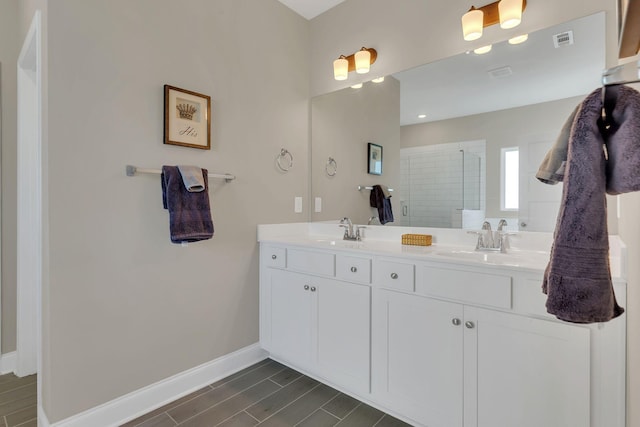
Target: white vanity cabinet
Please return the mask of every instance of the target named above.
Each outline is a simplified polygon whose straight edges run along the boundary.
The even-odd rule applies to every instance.
[[[371,289],[369,284],[370,270],[370,259],[359,257],[337,257],[334,264],[335,255],[316,251],[285,250],[287,262],[271,268],[271,257],[279,248],[263,248],[263,267],[261,273],[261,343],[274,357],[308,373],[313,374],[360,393],[370,393],[370,329]],[[353,283],[320,275],[334,276],[335,264],[342,265],[343,273],[340,277],[350,278],[353,274]],[[317,273],[300,273],[299,270],[310,270]]]
[[[544,309],[545,296],[540,291],[541,271],[441,261],[425,256],[389,256],[372,251],[319,249],[293,245],[262,243],[261,248],[260,313],[261,345],[275,358],[417,426],[444,427],[625,427],[625,316],[603,324],[581,325],[558,321]],[[618,300],[623,306],[626,301],[624,282],[614,285]]]
[[[412,286],[405,284],[395,289],[392,276],[399,280],[401,268],[407,270],[407,263],[399,261],[395,267],[390,259],[381,259],[380,275],[374,274],[374,285],[381,285],[374,292],[373,303],[372,392],[375,400],[384,402],[392,410],[405,415],[423,425],[450,427],[490,427],[501,426],[540,427],[590,426],[591,399],[590,328],[504,312],[511,309],[513,278],[508,275],[445,267],[430,263],[416,263],[415,292],[405,292]]]

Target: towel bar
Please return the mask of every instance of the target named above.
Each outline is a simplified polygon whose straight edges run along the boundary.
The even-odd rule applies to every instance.
[[[126,169],[126,176],[133,176],[137,174],[160,174],[162,173],[161,169],[153,169],[141,168],[127,164]],[[217,178],[224,179],[227,183],[235,179],[236,179],[235,175],[229,174],[224,174],[208,173],[208,178]]]
[[[374,188],[370,186],[358,186],[358,191],[367,190],[371,190]],[[395,190],[391,188],[388,188],[389,193],[390,192],[392,192]]]

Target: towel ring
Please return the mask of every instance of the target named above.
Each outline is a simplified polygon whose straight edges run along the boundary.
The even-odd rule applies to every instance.
[[[276,163],[279,169],[284,172],[288,172],[293,166],[294,159],[292,155],[289,151],[284,148],[282,148],[279,154],[276,158]]]
[[[327,161],[325,166],[325,170],[328,176],[335,176],[338,168],[337,163],[332,157],[329,157]]]

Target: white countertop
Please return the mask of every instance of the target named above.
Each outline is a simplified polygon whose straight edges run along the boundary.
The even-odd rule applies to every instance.
[[[258,225],[258,242],[269,243],[307,248],[330,250],[355,254],[378,256],[400,257],[468,266],[482,266],[486,267],[542,273],[546,267],[549,260],[549,252],[552,242],[552,233],[519,232],[510,238],[510,248],[506,253],[483,251],[475,251],[476,236],[468,234],[466,230],[411,227],[366,226],[365,235],[362,241],[350,241],[342,239],[343,229],[338,227],[338,222],[323,223],[299,223]],[[612,278],[617,281],[625,278],[626,247],[618,236],[610,236],[610,258]],[[429,246],[410,246],[401,244],[401,235],[407,233],[429,234],[433,236],[433,244]]]

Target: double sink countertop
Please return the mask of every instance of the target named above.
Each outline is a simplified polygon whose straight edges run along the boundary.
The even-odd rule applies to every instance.
[[[258,242],[267,243],[367,255],[397,257],[470,266],[478,266],[543,273],[549,260],[549,253],[553,239],[552,233],[532,232],[517,232],[510,237],[510,247],[506,253],[475,250],[477,236],[467,233],[468,230],[435,228],[367,225],[364,231],[364,238],[360,241],[343,240],[343,229],[339,227],[339,222],[316,222],[258,225]],[[626,247],[618,236],[610,236],[610,262],[613,281],[625,280],[626,276]],[[433,236],[433,244],[429,246],[401,245],[401,234],[428,234]]]

